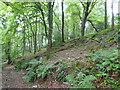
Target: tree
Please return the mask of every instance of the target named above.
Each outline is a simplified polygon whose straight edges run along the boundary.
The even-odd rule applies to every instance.
[[[105,0],[105,29],[107,29],[107,0]]]
[[[52,45],[52,36],[53,22],[53,10],[54,2],[52,3],[53,2],[48,2],[48,21],[49,25],[48,36],[48,51],[51,49]]]
[[[111,4],[112,16],[112,22],[111,29],[114,30],[114,17],[113,6],[113,0],[112,0]]]
[[[39,2],[35,2],[35,3],[37,6],[37,7],[40,11],[42,15],[42,19],[44,26],[46,36],[48,39],[47,27],[46,23],[45,18],[44,12],[41,6],[43,5]]]
[[[86,1],[88,2],[81,2],[81,3],[83,7],[83,13],[81,27],[81,36],[84,37],[84,34],[85,30],[84,32],[85,28],[85,27],[88,15],[90,14],[96,3],[95,1],[91,1],[91,2],[88,0]]]
[[[34,53],[36,53],[37,47],[37,15],[36,18],[36,22],[35,20],[36,28],[34,34]]]
[[[23,27],[23,56],[25,53],[26,48],[26,44],[25,31],[25,24]]]
[[[63,6],[64,2],[63,4],[64,0],[63,0],[61,4],[62,6],[62,42],[64,42],[64,4]]]
[[[8,60],[8,64],[11,64],[12,60],[11,62],[11,39],[9,38],[6,44],[6,45],[5,49],[6,47],[5,52]]]

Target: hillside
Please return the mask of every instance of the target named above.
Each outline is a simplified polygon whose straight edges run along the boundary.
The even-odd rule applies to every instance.
[[[108,75],[106,74],[115,75],[113,74],[117,72],[111,69],[115,68],[110,66],[112,65],[110,64],[114,64],[114,63],[109,64],[109,62],[103,61],[104,64],[103,65],[107,65],[107,68],[112,68],[109,70],[105,71],[105,73],[104,74],[99,74],[102,72],[96,71],[98,69],[97,65],[101,65],[100,63],[102,62],[98,62],[97,58],[104,57],[100,59],[103,59],[104,61],[105,57],[103,55],[102,57],[99,53],[98,57],[93,57],[92,54],[94,54],[102,50],[103,53],[106,52],[105,54],[110,53],[109,51],[111,51],[111,55],[113,54],[114,57],[114,50],[117,50],[117,44],[115,40],[113,39],[108,42],[107,41],[115,33],[110,33],[108,38],[101,40],[96,41],[95,38],[98,38],[98,36],[94,37],[94,39],[89,39],[92,37],[91,36],[86,39],[87,40],[89,40],[76,46],[75,42],[78,42],[79,38],[78,40],[73,40],[63,45],[58,47],[52,51],[49,57],[49,60],[47,60],[46,55],[44,49],[41,49],[37,54],[33,55],[27,55],[18,60],[14,60],[16,61],[12,64],[14,65],[5,65],[4,63],[3,68],[3,86],[7,88],[7,87],[11,87],[15,88],[18,87],[23,88],[27,87],[28,88],[32,87],[47,88],[68,88],[74,86],[77,79],[79,74],[80,73],[84,75],[86,75],[86,79],[89,75],[91,77],[92,83],[93,84],[89,83],[89,79],[87,81],[88,85],[92,85],[98,88],[101,87],[105,88],[103,87],[109,88],[109,84],[105,86],[103,86],[101,82],[106,81],[107,84],[107,77],[103,75]],[[29,85],[24,85],[25,81],[23,81],[22,77],[27,81],[29,82],[33,82],[34,80],[34,83]],[[11,86],[11,81],[15,79],[20,83],[14,82],[13,81]],[[113,79],[111,80],[116,80],[117,76]],[[119,65],[116,62],[115,65]],[[120,66],[117,66],[118,68],[116,68],[118,70],[119,67]],[[37,59],[32,59],[35,57]],[[25,72],[24,75],[22,75],[23,73],[24,72]],[[99,82],[99,78],[101,78],[101,79]],[[93,58],[96,58],[94,61]],[[93,76],[90,75],[95,75],[95,77]],[[4,80],[8,79],[5,82]],[[108,56],[108,58],[112,58],[110,57]],[[116,57],[116,59],[120,59],[118,58]],[[100,41],[101,43],[101,44],[99,43]],[[34,74],[31,73],[35,72],[34,73]],[[85,87],[90,87],[88,86],[87,86]],[[104,36],[105,38],[105,33]],[[18,70],[23,70],[21,71]],[[73,80],[71,81],[68,80]],[[92,70],[93,68],[93,72]],[[73,82],[73,86],[72,84]]]

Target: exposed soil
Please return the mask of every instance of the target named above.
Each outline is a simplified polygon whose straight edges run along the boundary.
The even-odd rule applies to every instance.
[[[14,66],[10,65],[9,65],[6,63],[3,64],[2,77],[2,88],[29,88],[31,87],[27,84],[26,83],[22,78],[24,75],[23,76],[24,72],[20,71],[18,72],[14,70]]]
[[[71,87],[71,85],[67,85],[60,81],[58,81],[54,78],[55,76],[55,74],[54,74],[47,76],[45,80],[41,79],[42,78],[38,79],[39,87],[42,88],[67,88]]]
[[[92,48],[97,49],[97,45],[96,44],[98,43],[95,42],[93,43],[88,44],[90,43],[87,44],[83,44],[80,46],[78,46],[71,48],[61,51],[57,52],[53,54],[51,60],[50,58],[50,63],[53,63],[59,60],[70,60],[68,59],[76,61],[85,62],[88,60],[84,55],[86,53],[90,52],[89,48]]]

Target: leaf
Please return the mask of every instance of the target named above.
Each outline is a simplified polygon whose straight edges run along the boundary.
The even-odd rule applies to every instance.
[[[97,79],[95,76],[91,75],[87,76],[84,78],[85,83],[86,82],[91,81]]]
[[[92,53],[85,53],[84,56],[92,56],[94,54]]]
[[[106,65],[112,63],[109,61],[105,61],[107,62],[103,62],[102,65]]]
[[[42,72],[41,76],[42,74],[42,78],[43,78],[48,74],[46,72]]]
[[[117,64],[113,67],[120,68],[120,64]]]
[[[73,82],[75,81],[74,77],[71,73],[70,75],[67,75],[66,78],[68,81]]]
[[[63,82],[64,84],[69,85],[71,84],[68,82]]]
[[[107,67],[107,71],[111,70],[112,68],[111,67]]]
[[[82,77],[86,75],[81,72],[79,73],[78,74],[78,79],[81,80],[84,78]]]
[[[38,76],[36,77],[39,77],[43,74],[40,73],[36,75]]]
[[[99,76],[107,76],[108,74],[102,72],[102,73],[96,75]]]
[[[92,83],[88,81],[89,82],[85,82],[80,85],[79,88],[94,88],[96,87],[92,86]]]

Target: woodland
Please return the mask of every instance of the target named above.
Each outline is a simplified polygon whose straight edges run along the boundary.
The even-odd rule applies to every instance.
[[[36,2],[33,0],[35,2],[17,2],[13,1],[9,2],[0,1],[0,46],[2,46],[0,53],[2,58],[0,61],[1,62],[0,67],[3,69],[0,72],[2,75],[2,88],[70,88],[68,89],[77,88],[120,88],[120,58],[119,54],[120,32],[120,14],[119,9],[120,5],[120,1],[114,2],[114,0],[107,0],[103,1],[93,0],[87,0],[85,1],[79,0],[75,2],[68,2],[65,0],[56,0],[49,2]]]

